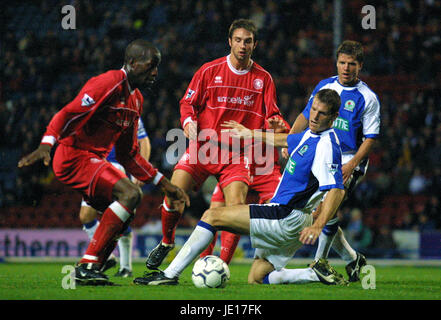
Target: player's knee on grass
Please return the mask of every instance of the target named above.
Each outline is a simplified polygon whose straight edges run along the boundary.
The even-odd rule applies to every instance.
[[[253,271],[252,273],[250,269],[250,271],[248,277],[248,284],[262,284],[262,282],[263,278],[259,279],[257,278]]]
[[[262,284],[263,282],[264,277],[271,272],[275,270],[274,266],[271,263],[264,259],[260,258],[256,258],[253,262],[248,277],[248,283],[251,284]]]

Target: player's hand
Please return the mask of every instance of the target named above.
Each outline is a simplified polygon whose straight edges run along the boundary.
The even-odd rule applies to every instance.
[[[43,159],[44,165],[49,166],[51,158],[50,155],[51,146],[46,144],[40,144],[40,145],[36,150],[29,154],[23,157],[18,163],[18,167],[20,168],[22,167],[31,165],[36,162],[42,159]]]
[[[133,183],[138,186],[141,187],[145,185],[145,183],[132,176],[131,179],[132,183]]]
[[[289,157],[288,149],[286,148],[282,148],[281,150],[282,156],[284,159],[288,159]]]
[[[300,236],[299,241],[303,243],[303,244],[312,245],[314,244],[318,237],[319,237],[322,230],[322,228],[314,226],[304,228],[300,233]]]
[[[355,168],[355,167],[349,160],[349,162],[345,164],[342,166],[343,184],[345,185],[348,180],[351,176]]]
[[[196,140],[197,138],[197,123],[193,121],[191,121],[187,123],[184,128],[184,134],[188,139],[192,140]]]
[[[274,133],[284,133],[286,132],[288,128],[286,127],[285,122],[281,119],[277,117],[273,117],[273,118],[268,119],[268,128],[274,130]]]
[[[167,198],[171,204],[171,206],[175,208],[179,206],[183,203],[187,206],[190,206],[190,201],[189,197],[185,191],[173,184],[166,178],[164,177],[161,181],[161,187]]]
[[[223,127],[228,129],[223,129],[220,131],[224,132],[231,133],[233,137],[238,138],[252,138],[253,136],[253,131],[247,128],[241,124],[233,120],[229,120],[231,121],[226,121],[219,126]]]

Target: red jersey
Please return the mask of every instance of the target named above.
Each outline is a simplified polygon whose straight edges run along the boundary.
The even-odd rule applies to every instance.
[[[224,121],[235,120],[250,129],[263,129],[267,119],[276,116],[281,116],[276,101],[276,92],[273,80],[270,74],[258,64],[252,61],[250,68],[245,70],[238,70],[233,67],[230,61],[230,56],[226,56],[205,64],[195,73],[184,96],[180,101],[181,123],[184,128],[189,120],[197,121],[198,129],[214,129],[219,136],[222,128],[220,126]]]
[[[130,90],[125,70],[112,70],[90,79],[83,87],[75,99],[60,110],[51,120],[44,135],[41,143],[54,145],[57,141],[61,144],[92,152],[104,159],[115,145],[116,157],[118,162],[131,174],[143,182],[148,182],[154,179],[154,183],[158,183],[162,175],[146,160],[139,153],[139,147],[137,141],[137,135],[138,119],[142,113],[143,99],[142,95],[138,89]]]
[[[273,163],[277,167],[276,169],[280,170],[279,159],[279,153],[276,147],[272,147],[266,144],[262,148],[262,153],[255,152],[257,147],[256,141],[253,146],[254,150],[252,160],[253,160],[250,167],[252,176],[259,175],[266,175],[272,173],[272,167],[267,165]],[[291,128],[287,121],[282,117],[280,117],[283,121],[286,128],[285,133],[289,133]],[[265,130],[269,130],[268,122],[264,129]],[[273,159],[271,159],[271,154],[273,155]],[[269,159],[270,163],[267,163]],[[272,150],[268,149],[272,148]]]

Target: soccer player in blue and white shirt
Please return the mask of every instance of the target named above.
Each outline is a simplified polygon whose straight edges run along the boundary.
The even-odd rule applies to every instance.
[[[341,99],[341,104],[338,117],[334,122],[333,127],[340,141],[342,151],[343,177],[347,196],[351,193],[355,186],[366,173],[368,165],[368,156],[379,134],[380,126],[380,105],[378,97],[364,82],[359,79],[359,74],[363,64],[364,57],[362,45],[358,42],[346,40],[338,48],[336,54],[337,75],[320,81],[313,91],[308,103],[304,110],[297,118],[289,133],[302,132],[308,125],[310,108],[316,93],[323,89],[329,88],[338,92]],[[327,258],[331,245],[347,264],[346,269],[350,282],[358,281],[361,267],[367,263],[365,257],[353,249],[346,240],[336,217],[328,223],[319,238],[318,248],[315,257],[315,261]],[[285,149],[282,153],[287,156]]]
[[[118,241],[118,246],[120,257],[120,267],[115,276],[122,277],[132,277],[132,256],[133,234],[131,227],[129,226]],[[98,212],[83,200],[82,199],[80,212],[79,214],[80,220],[83,225],[83,229],[87,234],[90,240],[91,240],[99,224],[97,217]],[[151,148],[150,141],[141,118],[139,118],[137,135],[141,156],[147,160],[150,158]],[[106,159],[109,162],[115,167],[125,173],[125,169],[116,159],[115,148],[113,148]],[[102,270],[104,271],[112,267],[116,264],[116,257],[112,254],[104,265]],[[132,182],[141,187],[143,183],[132,176],[131,178]]]
[[[337,117],[340,104],[340,97],[334,90],[324,89],[317,94],[311,107],[309,118],[309,129],[297,134],[289,134],[253,131],[234,121],[226,121],[222,126],[235,137],[260,139],[267,144],[277,147],[288,147],[290,157],[274,196],[269,204],[259,205],[242,205],[214,208],[207,210],[189,238],[167,269],[145,275],[134,280],[135,284],[146,285],[177,284],[179,275],[209,244],[217,230],[226,230],[231,232],[250,235],[252,244],[256,249],[255,258],[248,277],[248,283],[266,283],[274,272],[279,280],[282,272],[284,280],[273,283],[285,283],[296,282],[297,276],[296,269],[283,269],[302,244],[312,244],[319,236],[324,226],[334,215],[344,196],[344,190],[341,166],[341,151],[337,135],[331,127]],[[320,281],[330,284],[337,284],[337,276],[327,264],[322,265],[319,274],[312,268],[300,269],[302,273],[307,272],[312,281]],[[322,210],[314,222],[312,212],[322,201]],[[290,279],[291,271],[295,272],[294,281]]]

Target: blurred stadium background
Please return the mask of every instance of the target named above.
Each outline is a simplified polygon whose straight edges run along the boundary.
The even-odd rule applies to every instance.
[[[332,1],[299,1],[295,0],[247,1],[184,0],[180,1],[48,1],[10,3],[2,7],[1,41],[0,126],[0,258],[29,257],[77,257],[87,247],[87,237],[81,228],[78,216],[81,197],[55,180],[51,169],[40,165],[18,170],[16,166],[19,158],[36,148],[51,117],[75,96],[87,79],[109,69],[116,69],[122,66],[124,48],[133,39],[141,37],[154,42],[163,54],[158,81],[150,92],[144,92],[145,100],[143,119],[152,144],[152,163],[169,177],[174,164],[166,162],[165,155],[169,143],[165,138],[168,130],[179,127],[179,102],[195,70],[204,63],[228,53],[227,28],[235,18],[249,18],[254,20],[259,28],[259,43],[253,59],[271,72],[276,84],[279,108],[291,124],[304,107],[311,91],[318,81],[335,74],[334,43],[345,38],[363,42],[366,57],[361,77],[378,95],[381,103],[382,125],[380,142],[371,155],[368,174],[351,199],[338,212],[349,241],[369,258],[420,259],[436,259],[441,257],[441,27],[441,2],[432,0],[361,1],[357,0],[340,1],[342,11],[337,15]],[[136,234],[135,255],[140,258],[159,241],[160,193],[150,186],[144,186],[144,197],[133,224]],[[207,206],[213,182],[209,181],[201,193],[193,194],[193,205],[182,218],[177,242],[184,242],[186,231],[193,225],[190,217],[200,215]],[[63,30],[61,7],[71,4],[76,10],[76,30]],[[376,15],[376,29],[362,29],[362,7],[367,4],[374,6]],[[250,257],[252,253],[248,238],[243,236],[237,256]],[[312,256],[313,248],[305,247],[296,256],[307,258]],[[257,200],[252,193],[249,201]]]

